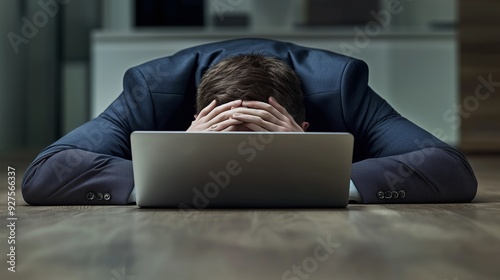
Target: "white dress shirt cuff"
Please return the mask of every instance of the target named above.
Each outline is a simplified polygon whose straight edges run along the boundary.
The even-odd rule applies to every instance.
[[[349,203],[353,202],[354,203],[362,203],[362,199],[360,194],[358,190],[354,184],[352,180],[350,180],[349,197]]]
[[[128,201],[127,199],[127,204],[136,204],[136,199],[135,190],[135,186],[129,196]]]

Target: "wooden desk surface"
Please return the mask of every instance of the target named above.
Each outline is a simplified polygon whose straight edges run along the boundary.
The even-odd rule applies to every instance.
[[[295,210],[222,210],[198,211],[185,214],[175,210],[143,210],[135,206],[73,207],[31,207],[21,202],[18,182],[17,202],[24,205],[16,207],[16,273],[7,272],[8,249],[7,206],[6,171],[1,171],[0,232],[0,279],[100,279],[104,280],[189,279],[434,279],[438,280],[489,279],[500,279],[500,157],[472,157],[471,161],[480,181],[479,192],[473,204],[396,205],[350,205],[347,209]],[[1,162],[5,168],[9,162]],[[22,177],[18,170],[18,181]]]

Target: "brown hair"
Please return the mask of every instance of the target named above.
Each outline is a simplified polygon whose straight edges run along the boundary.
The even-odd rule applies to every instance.
[[[305,111],[303,101],[303,95],[299,78],[293,70],[285,63],[278,59],[267,57],[260,55],[239,55],[222,60],[205,72],[198,89],[196,104],[198,113],[215,99],[218,105],[239,99],[244,100],[252,100],[266,102],[271,96],[289,112],[298,124],[304,122],[305,118]]]

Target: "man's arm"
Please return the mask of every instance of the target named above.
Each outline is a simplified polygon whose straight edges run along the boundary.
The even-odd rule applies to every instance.
[[[477,182],[472,169],[464,156],[458,151],[409,121],[400,115],[384,100],[368,87],[368,70],[366,64],[358,60],[352,60],[347,65],[343,74],[341,91],[343,116],[345,122],[355,138],[355,151],[354,156],[355,162],[352,166],[352,180],[359,191],[364,203],[427,203],[470,202],[475,196],[477,188]]]
[[[102,204],[126,204],[133,187],[133,177],[130,146],[130,133],[135,130],[153,130],[156,122],[149,88],[140,71],[132,69],[125,74],[124,83],[124,91],[101,115],[71,132],[44,150],[27,169],[22,184],[22,191],[25,202],[35,205]]]

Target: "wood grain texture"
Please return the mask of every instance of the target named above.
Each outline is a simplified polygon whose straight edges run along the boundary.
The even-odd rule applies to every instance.
[[[6,238],[8,234],[5,225],[0,230],[2,249],[0,279],[7,279],[204,279],[303,279],[389,279],[498,279],[500,250],[500,157],[471,157],[471,162],[479,180],[479,191],[474,203],[462,204],[350,205],[347,209],[291,210],[220,210],[185,212],[165,209],[140,209],[135,206],[65,206],[51,207],[17,206],[17,273],[11,273],[6,270]],[[6,188],[0,194],[0,218],[6,223]],[[297,275],[283,275],[294,266],[302,266],[302,278]],[[320,249],[315,253],[324,243],[331,243],[330,251]],[[0,172],[0,182],[6,182],[6,172]],[[26,164],[14,163],[21,169]],[[4,167],[13,162],[1,162]]]
[[[461,149],[470,152],[500,151],[500,28],[500,1],[490,0],[460,0],[459,11],[460,22],[459,26],[460,40],[460,106],[475,109],[471,110],[465,110],[468,116],[461,118]],[[475,99],[477,89],[482,86],[481,94],[490,94],[484,99]],[[486,90],[480,76],[485,80],[493,81],[494,86],[491,86]],[[479,101],[477,107],[474,101]]]

